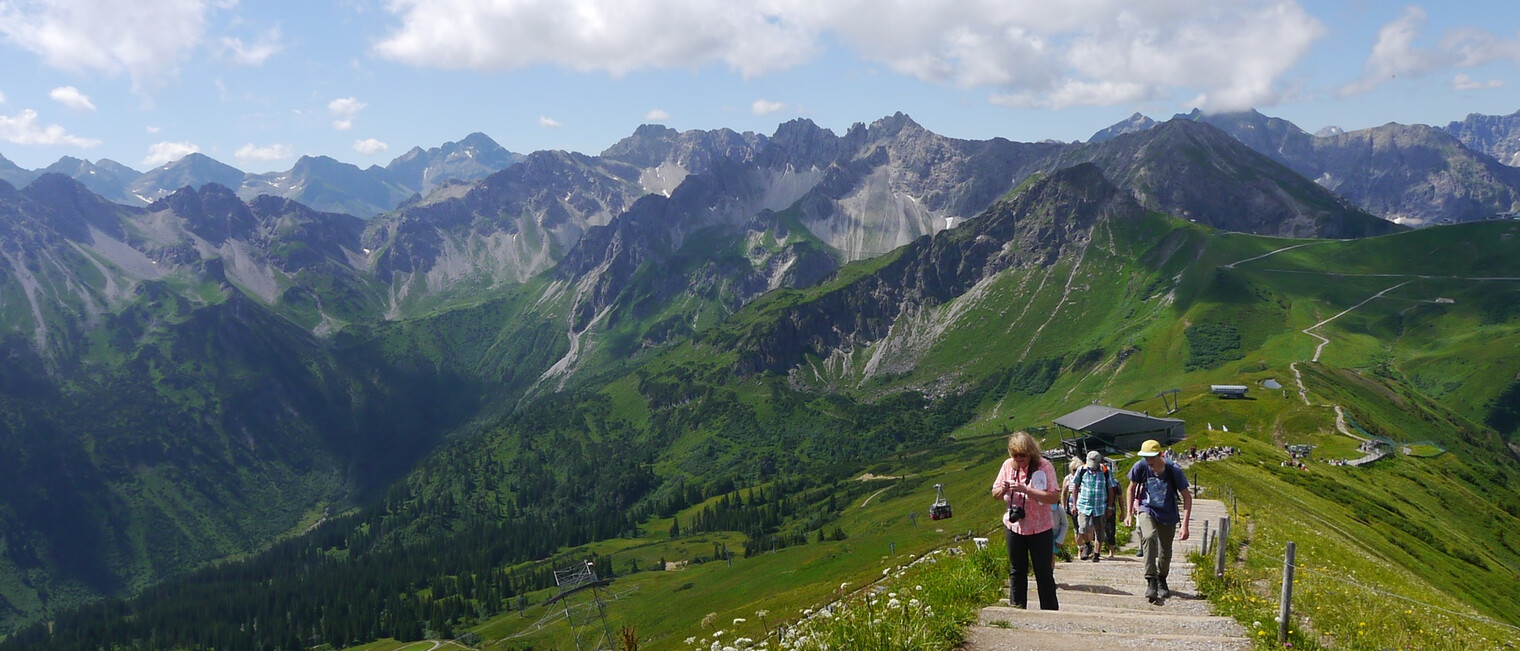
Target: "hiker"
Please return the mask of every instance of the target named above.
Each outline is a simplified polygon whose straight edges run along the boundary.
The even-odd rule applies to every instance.
[[[1102,463],[1103,457],[1098,450],[1088,452],[1086,464],[1079,468],[1073,481],[1077,519],[1078,545],[1082,549],[1080,559],[1100,562],[1108,529],[1105,521],[1112,511],[1117,485],[1110,470]]]
[[[1077,471],[1084,466],[1082,459],[1072,458],[1068,465],[1068,472],[1062,480],[1060,499],[1058,506],[1062,509],[1062,517],[1067,520],[1067,531],[1076,531],[1077,519],[1075,500],[1075,495],[1073,491],[1073,484]],[[1070,561],[1069,554],[1067,560]]]
[[[1110,560],[1114,557],[1118,547],[1117,540],[1117,522],[1122,516],[1122,490],[1108,458],[1101,458],[1100,462],[1102,469],[1110,479],[1110,489],[1109,510],[1105,517],[1105,537],[1103,541],[1107,546],[1108,553]]]
[[[1053,568],[1053,510],[1047,507],[1060,501],[1054,466],[1041,456],[1038,445],[1026,431],[1018,431],[1011,435],[1007,444],[1009,459],[1005,460],[992,485],[991,496],[1004,501],[1007,507],[1003,519],[1010,566],[1009,604],[1017,608],[1026,608],[1028,593],[1027,577],[1032,569],[1035,578],[1041,610],[1058,610],[1058,604]]]
[[[1157,440],[1146,440],[1139,451],[1140,458],[1128,473],[1130,484],[1126,498],[1129,508],[1125,521],[1127,528],[1134,520],[1137,534],[1141,539],[1145,562],[1146,598],[1156,604],[1169,597],[1171,593],[1166,581],[1169,573],[1174,536],[1180,523],[1180,539],[1188,540],[1193,497],[1188,482],[1181,468],[1162,457],[1162,445]],[[1182,500],[1182,513],[1178,512],[1178,495]]]

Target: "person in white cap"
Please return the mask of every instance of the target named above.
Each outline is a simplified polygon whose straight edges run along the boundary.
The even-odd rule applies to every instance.
[[[1171,595],[1167,582],[1172,553],[1172,546],[1180,525],[1180,539],[1188,540],[1193,497],[1187,480],[1181,468],[1163,457],[1161,444],[1155,440],[1146,440],[1138,453],[1141,458],[1131,469],[1128,475],[1130,483],[1126,496],[1130,507],[1125,518],[1125,526],[1129,527],[1134,519],[1144,554],[1147,585],[1146,598],[1153,603],[1160,603]],[[1179,495],[1182,503],[1182,512],[1177,511]]]
[[[1088,453],[1085,465],[1078,469],[1073,481],[1077,518],[1078,546],[1082,550],[1081,559],[1097,562],[1101,559],[1106,529],[1105,520],[1113,509],[1113,499],[1118,485],[1111,472],[1103,465],[1101,452],[1094,450]]]

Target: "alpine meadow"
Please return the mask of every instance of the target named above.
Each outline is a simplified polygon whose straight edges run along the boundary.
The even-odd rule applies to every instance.
[[[803,119],[782,123],[772,135],[643,127],[597,156],[551,151],[514,155],[481,134],[365,170],[311,157],[284,176],[248,175],[197,153],[146,174],[31,171],[0,161],[0,459],[0,649],[491,649],[644,648],[782,648],[782,630],[821,626],[814,614],[872,593],[921,591],[936,614],[922,625],[932,642],[877,640],[871,622],[841,629],[834,648],[956,648],[979,609],[1003,596],[998,503],[986,494],[1016,430],[1030,431],[1049,452],[1075,434],[1052,421],[1092,403],[1185,421],[1187,437],[1172,449],[1230,447],[1234,454],[1187,468],[1202,497],[1225,501],[1233,518],[1221,576],[1196,558],[1199,598],[1244,626],[1260,648],[1284,648],[1272,631],[1288,542],[1298,551],[1291,648],[1505,648],[1520,630],[1520,174],[1473,128],[1393,125],[1320,137],[1259,113],[1194,113],[1156,123],[1140,115],[1079,143],[953,140],[899,113],[837,134]],[[568,571],[595,574],[578,592],[564,589]],[[1248,386],[1245,399],[1221,398],[1212,385]],[[930,519],[939,488],[954,517]],[[992,534],[992,560],[970,542]],[[1520,134],[1520,113],[1493,122]],[[1386,454],[1354,466],[1372,445]]]

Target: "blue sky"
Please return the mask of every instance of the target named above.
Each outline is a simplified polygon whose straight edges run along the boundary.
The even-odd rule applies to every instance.
[[[286,170],[302,155],[324,155],[362,166],[385,164],[414,146],[433,147],[480,130],[514,152],[560,149],[596,154],[648,121],[682,130],[723,128],[771,134],[779,123],[802,116],[837,132],[902,110],[937,134],[974,139],[1079,140],[1138,111],[1159,119],[1196,107],[1221,111],[1254,108],[1314,131],[1329,124],[1355,130],[1391,122],[1443,125],[1472,113],[1507,115],[1520,109],[1520,4],[1511,0],[1414,4],[1361,0],[1061,0],[315,0],[311,2],[214,0],[0,0],[0,154],[27,169],[43,168],[63,156],[114,160],[144,171],[196,150],[249,172]]]

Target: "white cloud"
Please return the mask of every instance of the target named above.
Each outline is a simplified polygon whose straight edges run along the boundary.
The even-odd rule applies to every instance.
[[[367,103],[358,100],[352,97],[333,99],[328,105],[328,109],[331,113],[351,118],[358,112],[367,107]]]
[[[161,130],[161,128],[156,126],[145,126],[145,131],[150,134],[158,134]]]
[[[61,125],[40,125],[37,121],[37,113],[30,109],[25,109],[15,116],[0,115],[0,139],[14,144],[25,145],[64,145],[85,148],[93,147],[102,144],[100,140],[70,135]]]
[[[178,64],[198,46],[206,29],[208,4],[199,0],[142,0],[134,2],[117,2],[110,0],[53,0],[48,2],[6,2],[0,5],[0,34],[12,43],[41,57],[49,66],[73,72],[97,72],[113,75],[125,73],[131,77],[134,89],[140,92],[159,85],[176,74]]]
[[[294,156],[294,150],[291,145],[281,144],[274,144],[262,147],[249,143],[238,149],[234,155],[240,162],[264,162],[289,159]]]
[[[751,110],[754,115],[761,116],[769,115],[775,113],[784,109],[786,105],[784,103],[760,99],[753,102],[751,106]]]
[[[656,108],[649,111],[644,117],[645,121],[658,122],[662,122],[671,119],[671,114],[661,109]]]
[[[357,113],[367,107],[367,103],[362,102],[352,97],[333,99],[328,105],[329,112],[337,116],[332,124],[335,129],[341,131],[350,130],[353,126],[353,119]]]
[[[643,0],[515,0],[501,3],[472,0],[392,0],[387,6],[399,23],[374,46],[377,55],[418,66],[478,70],[508,70],[543,64],[622,75],[635,70],[720,65],[750,77],[803,65],[824,51],[825,43],[838,44],[901,75],[960,88],[987,88],[993,102],[1052,107],[1122,103],[1181,94],[1222,110],[1272,103],[1282,96],[1281,81],[1327,30],[1295,0],[1073,0],[1054,11],[1048,4],[1002,0],[947,0],[893,3],[885,10],[878,0]]]
[[[188,142],[172,142],[166,141],[151,145],[148,149],[148,155],[140,162],[144,167],[155,168],[180,159],[187,155],[199,152],[198,145]]]
[[[1502,39],[1488,32],[1472,28],[1457,29],[1446,32],[1434,47],[1424,47],[1416,44],[1429,16],[1420,7],[1410,6],[1396,19],[1381,28],[1378,39],[1363,67],[1363,73],[1360,78],[1342,87],[1341,94],[1347,96],[1365,92],[1400,76],[1419,77],[1439,70],[1474,67],[1498,61],[1520,62],[1520,39]],[[1459,85],[1475,83],[1465,75],[1459,75],[1453,82],[1453,87],[1464,91]],[[1495,87],[1490,80],[1488,87]]]
[[[5,96],[3,92],[0,92],[0,104],[4,104],[6,100],[5,101]]]
[[[1463,91],[1470,90],[1489,89],[1503,87],[1505,82],[1498,79],[1491,79],[1485,82],[1476,80],[1471,78],[1465,74],[1458,74],[1452,79],[1451,86],[1454,90]]]
[[[540,116],[538,119],[538,125],[543,128],[548,128],[555,129],[564,126],[558,120],[544,116]]]
[[[282,50],[280,29],[276,27],[259,36],[252,44],[244,44],[241,38],[229,37],[220,38],[221,49],[226,57],[237,64],[254,67],[262,65],[265,61]]]
[[[65,86],[53,89],[50,93],[51,98],[69,108],[78,111],[95,111],[96,107],[90,99],[73,86]]]
[[[388,149],[388,144],[372,137],[367,139],[356,140],[353,145],[354,151],[366,155],[373,155]]]
[[[815,23],[805,18],[806,4],[795,0],[761,0],[752,3],[727,0],[660,0],[629,2],[622,0],[524,0],[509,2],[481,2],[477,0],[392,0],[386,9],[400,18],[401,24],[373,48],[379,56],[420,66],[482,70],[516,69],[545,63],[582,71],[601,71],[617,76],[645,68],[692,68],[718,63],[749,77],[803,64],[820,50]]]

